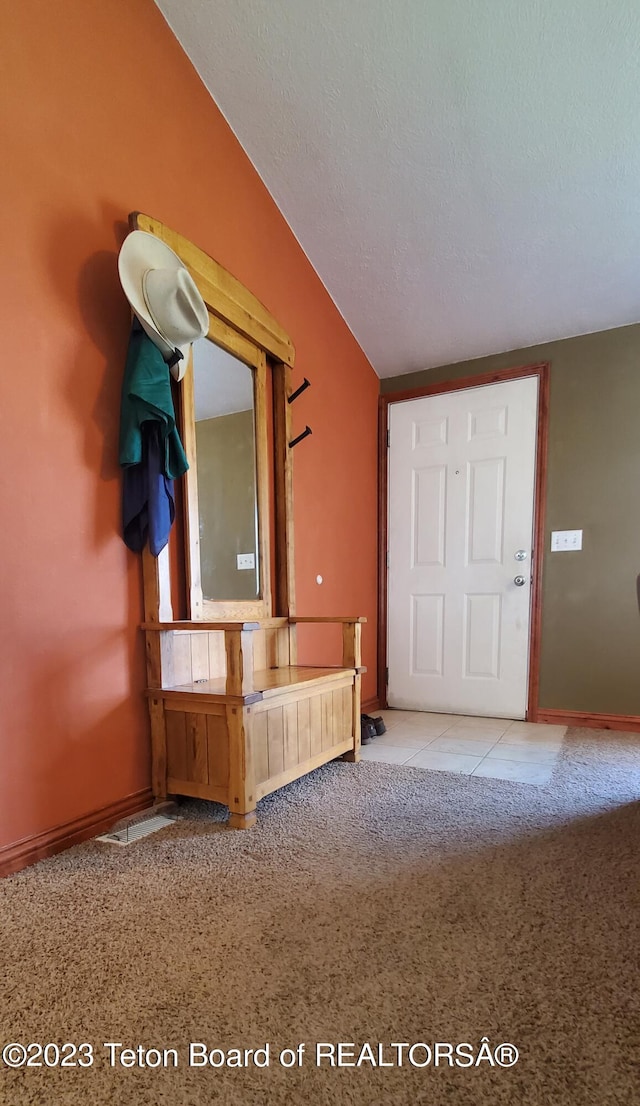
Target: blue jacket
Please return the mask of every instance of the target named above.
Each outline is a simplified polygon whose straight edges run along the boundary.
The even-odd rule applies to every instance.
[[[176,426],[169,370],[159,350],[134,319],[130,337],[122,391],[119,458],[123,470],[122,509],[123,538],[128,547],[136,552],[142,551],[148,538],[151,553],[156,557],[167,543],[175,515],[173,478],[180,476],[189,468]]]

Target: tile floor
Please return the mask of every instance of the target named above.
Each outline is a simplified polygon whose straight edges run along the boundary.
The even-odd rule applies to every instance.
[[[548,783],[561,750],[566,727],[495,718],[471,717],[396,710],[381,711],[388,731],[362,748],[362,759],[499,779],[541,786]]]

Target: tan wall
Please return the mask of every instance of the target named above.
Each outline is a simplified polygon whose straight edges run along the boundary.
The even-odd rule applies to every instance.
[[[381,381],[383,394],[496,369],[549,360],[551,366],[549,461],[544,562],[540,707],[640,716],[640,619],[638,593],[640,570],[640,324],[559,341]],[[583,529],[583,552],[549,554],[551,529]]]
[[[256,501],[254,412],[249,410],[196,422],[196,442],[202,585],[204,597],[210,599],[250,599],[256,596],[256,572],[237,569],[237,553],[256,553]]]

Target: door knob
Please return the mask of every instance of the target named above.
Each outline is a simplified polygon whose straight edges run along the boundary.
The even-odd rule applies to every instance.
[[[519,587],[522,587],[526,582],[526,578],[521,575],[516,575],[514,578],[514,584]]]

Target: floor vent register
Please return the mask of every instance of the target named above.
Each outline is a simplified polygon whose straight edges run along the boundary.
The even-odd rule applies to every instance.
[[[97,836],[95,840],[122,846],[130,845],[147,836],[175,823],[176,818],[163,814],[152,814],[137,821],[121,827],[115,827],[107,833]]]

